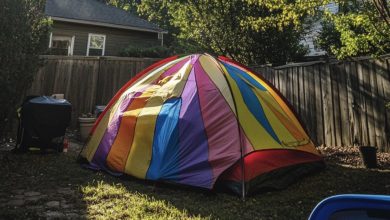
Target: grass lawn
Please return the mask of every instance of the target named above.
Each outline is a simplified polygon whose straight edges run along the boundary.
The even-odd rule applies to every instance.
[[[244,202],[237,197],[227,194],[191,190],[137,180],[127,177],[117,178],[104,173],[84,169],[75,161],[80,145],[72,141],[69,153],[42,155],[38,153],[31,153],[20,155],[12,154],[7,147],[0,150],[0,219],[57,218],[86,219],[224,219],[306,219],[315,205],[324,198],[335,194],[352,193],[390,194],[390,154],[378,154],[380,168],[370,170],[362,168],[357,148],[351,148],[343,151],[336,148],[320,148],[326,157],[327,168],[322,172],[303,179],[285,190],[265,193],[252,196]]]

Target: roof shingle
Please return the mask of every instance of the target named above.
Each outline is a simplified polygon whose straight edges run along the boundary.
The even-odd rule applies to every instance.
[[[70,19],[81,20],[85,21],[111,24],[131,27],[153,31],[157,32],[164,31],[154,24],[145,20],[140,18],[137,16],[118,8],[111,6],[109,6],[101,2],[94,0],[46,0],[45,14],[48,16]]]

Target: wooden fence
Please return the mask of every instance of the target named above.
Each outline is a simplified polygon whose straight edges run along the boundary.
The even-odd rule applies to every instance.
[[[342,62],[316,62],[288,65],[275,68],[264,66],[251,67],[254,71],[260,74],[277,88],[287,99],[296,111],[312,139],[319,144],[338,146],[365,145],[376,146],[382,151],[390,152],[390,110],[385,107],[386,103],[390,101],[390,56],[384,56],[377,59],[363,58]]]
[[[307,129],[310,136],[317,144],[346,146],[357,145],[379,146],[380,150],[390,152],[390,109],[385,108],[385,104],[390,100],[390,56],[385,56],[378,59],[363,58],[344,62],[314,62],[288,65],[275,68],[264,66],[251,67],[253,70],[261,74],[283,94],[294,108]],[[132,77],[146,67],[158,60],[156,59],[141,58],[95,57],[78,57],[44,56],[45,65],[41,68],[34,81],[29,93],[40,95],[50,95],[56,93],[63,93],[73,106],[72,120],[72,126],[77,126],[77,117],[82,113],[92,112],[97,104],[106,104],[115,93]]]
[[[74,56],[70,57],[64,56],[42,56],[45,65],[40,69],[33,82],[32,86],[27,94],[42,95],[51,95],[57,93],[64,94],[65,98],[71,102],[73,110],[72,113],[72,126],[76,126],[78,116],[83,113],[93,112],[96,105],[105,104],[109,101],[122,86],[139,72],[160,59],[142,58],[99,57],[80,57]]]

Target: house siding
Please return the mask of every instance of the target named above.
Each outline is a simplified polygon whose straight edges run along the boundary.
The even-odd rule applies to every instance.
[[[321,20],[317,20],[313,25],[309,32],[304,38],[301,42],[301,43],[307,47],[309,51],[308,52],[307,56],[317,56],[324,55],[327,53],[326,52],[320,49],[315,47],[315,43],[314,43],[316,39],[319,35],[322,30]],[[323,7],[322,10],[326,9],[327,10],[334,14],[338,13],[339,8],[337,3],[333,2],[331,2]]]
[[[52,28],[53,35],[75,36],[74,45],[73,55],[86,55],[87,51],[88,37],[90,33],[97,34],[101,34],[106,35],[105,56],[118,56],[121,51],[125,48],[129,46],[140,47],[148,47],[157,46],[161,44],[161,40],[158,40],[158,35],[157,33],[128,30],[112,28],[90,25],[78,24],[67,22],[54,21]]]

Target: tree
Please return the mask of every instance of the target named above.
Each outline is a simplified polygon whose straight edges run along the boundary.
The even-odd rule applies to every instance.
[[[103,3],[117,7],[135,14],[137,13],[137,8],[141,1],[142,0],[96,0],[102,2],[104,2]]]
[[[184,53],[192,51],[190,44],[186,42],[181,41],[176,37],[179,31],[178,28],[173,26],[170,22],[172,18],[170,16],[167,12],[167,5],[165,1],[143,0],[97,0],[105,3],[125,10],[151,22],[158,25],[158,26],[169,33],[164,34],[164,44],[165,48],[155,48],[153,49],[168,51],[175,54],[180,53]],[[131,47],[126,48],[122,51],[122,55],[133,54],[141,54],[142,48]]]
[[[302,56],[306,50],[299,44],[303,31],[293,22],[285,22],[281,21],[283,11],[274,8],[273,4],[262,5],[251,1],[239,0],[221,0],[217,1],[213,0],[193,0],[173,1],[165,0],[159,1],[159,7],[156,9],[153,1],[143,0],[139,8],[147,8],[146,12],[153,18],[163,18],[169,21],[169,24],[177,28],[177,33],[175,37],[183,42],[190,42],[203,50],[210,51],[217,54],[230,56],[234,59],[244,63],[284,63],[295,59]],[[271,20],[279,21],[280,25],[269,25]],[[303,16],[299,17],[295,20],[304,20]],[[253,18],[262,18],[257,20]]]
[[[390,11],[389,4],[388,0],[372,0],[372,2],[379,14],[383,20],[385,22],[386,22],[389,27],[390,25]]]
[[[301,29],[306,26],[304,22],[305,18],[316,15],[319,11],[319,7],[329,2],[329,0],[318,0],[314,1],[300,0],[244,0],[244,2],[247,2],[249,6],[255,7],[259,7],[269,12],[267,13],[261,13],[248,15],[241,23],[248,26],[256,30],[265,30],[270,27],[277,28],[280,30],[282,30],[287,27],[294,27],[294,29]]]
[[[4,136],[7,125],[16,113],[16,106],[21,100],[25,92],[31,85],[33,78],[39,67],[39,55],[43,53],[47,48],[48,42],[49,21],[45,17],[43,13],[45,2],[44,0],[2,0],[0,3],[0,52],[0,86],[1,90],[0,97],[0,136]]]
[[[340,10],[338,14],[333,14],[325,12],[323,24],[325,27],[317,40],[319,47],[327,51],[329,55],[333,55],[340,59],[343,59],[354,56],[369,55],[380,55],[390,52],[390,19],[389,8],[386,0],[354,1],[339,0],[338,2]]]
[[[170,3],[167,1],[142,0],[140,4],[138,4],[137,11],[140,16],[156,24],[161,28],[169,32],[164,37],[164,44],[168,47],[174,47],[174,49],[178,50],[178,47],[183,46],[181,41],[180,43],[176,36],[178,35],[180,30],[172,24],[172,20],[174,19],[169,11],[170,7],[174,3]],[[185,51],[178,51],[179,53]]]

